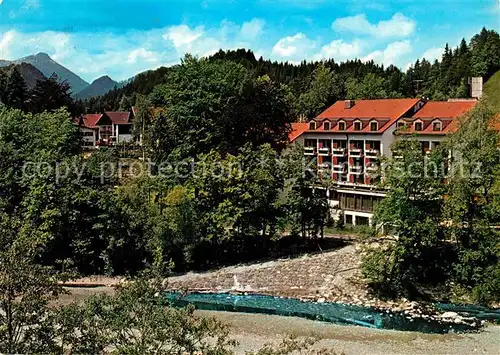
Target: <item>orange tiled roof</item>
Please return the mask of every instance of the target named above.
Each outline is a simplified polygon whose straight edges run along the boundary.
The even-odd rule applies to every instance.
[[[477,101],[459,101],[449,102],[429,101],[418,111],[412,116],[415,118],[455,118],[460,116],[474,107],[477,103]]]
[[[393,119],[401,117],[404,114],[420,101],[420,99],[411,98],[409,99],[389,99],[367,100],[354,100],[354,106],[350,108],[346,108],[345,101],[338,101],[323,112],[317,117],[318,119],[333,118],[389,118]]]
[[[319,123],[313,132],[328,132],[373,133],[382,133],[396,121],[415,106],[422,99],[379,99],[377,100],[353,100],[354,104],[351,108],[346,108],[346,100],[338,101],[318,116],[315,120]],[[361,121],[361,129],[355,131],[354,126],[355,121]],[[370,123],[375,120],[378,124],[376,130],[371,130]],[[324,124],[327,120],[330,121],[330,130],[324,130]],[[340,130],[339,122],[345,122],[345,129]]]
[[[300,122],[298,123],[292,123],[292,129],[289,135],[289,141],[292,142],[304,133],[308,128],[309,124],[308,123],[304,123]]]
[[[130,123],[130,116],[131,116],[130,112],[116,112],[106,111],[105,114],[110,118],[114,125],[115,124],[126,124]]]
[[[103,115],[104,114],[85,114],[83,117],[83,123],[85,127],[87,127],[92,128],[97,126],[97,123]]]
[[[460,123],[459,118],[464,114],[472,109],[477,103],[477,101],[467,100],[462,101],[438,101],[428,102],[408,120],[412,123],[417,120],[421,121],[423,125],[423,129],[420,131],[414,131],[412,124],[405,133],[410,134],[443,135],[455,132],[458,128]],[[438,131],[434,131],[433,124],[437,120],[441,121],[442,129]]]

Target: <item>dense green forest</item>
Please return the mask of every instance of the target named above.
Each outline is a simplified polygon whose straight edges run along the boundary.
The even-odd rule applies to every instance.
[[[243,49],[220,51],[207,59],[210,61],[228,61],[238,63],[248,70],[251,75],[256,77],[266,75],[275,82],[287,85],[296,102],[298,115],[313,116],[338,99],[353,98],[426,97],[437,100],[446,99],[450,97],[464,97],[468,95],[467,78],[473,76],[482,76],[485,82],[500,69],[500,39],[498,31],[483,29],[480,33],[472,37],[468,43],[464,38],[455,49],[446,44],[442,58],[431,63],[424,58],[418,60],[405,72],[394,66],[385,67],[371,61],[365,62],[354,60],[338,63],[333,59],[316,62],[303,62],[297,65],[285,62],[274,62],[255,57],[252,51]],[[168,81],[168,77],[173,71],[173,67],[163,68],[139,74],[133,81],[122,88],[114,90],[101,97],[90,99],[82,103],[87,112],[100,112],[107,110],[126,109],[135,102],[136,95],[149,95],[157,85]]]

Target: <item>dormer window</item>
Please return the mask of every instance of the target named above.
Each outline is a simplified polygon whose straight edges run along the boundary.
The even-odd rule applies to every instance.
[[[344,121],[340,121],[338,125],[339,126],[339,130],[342,131],[344,131],[346,128],[346,123]]]
[[[404,129],[406,127],[406,123],[403,121],[398,121],[397,126],[398,129]]]
[[[442,126],[440,121],[435,121],[437,122],[433,122],[433,131],[440,131],[442,130]]]
[[[324,124],[324,130],[329,130],[331,129],[331,125],[329,121],[325,121]]]
[[[373,121],[371,122],[370,123],[370,131],[377,131],[378,129],[378,122],[374,121]]]
[[[362,123],[359,121],[355,121],[354,124],[354,130],[356,131],[360,131],[362,128]]]
[[[316,128],[316,123],[315,121],[311,121],[309,124],[309,130],[315,130]]]
[[[414,123],[414,131],[422,131],[423,129],[423,127],[422,122],[418,121]]]

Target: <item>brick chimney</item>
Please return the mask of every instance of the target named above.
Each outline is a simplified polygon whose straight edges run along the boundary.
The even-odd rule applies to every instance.
[[[345,108],[348,109],[352,108],[355,104],[355,101],[353,100],[345,100]]]

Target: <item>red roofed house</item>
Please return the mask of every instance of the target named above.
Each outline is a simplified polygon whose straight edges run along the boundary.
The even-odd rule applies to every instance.
[[[82,130],[84,147],[91,148],[91,142],[94,142],[93,147],[103,145],[112,145],[129,142],[133,140],[132,129],[132,122],[134,115],[134,110],[126,112],[119,112],[107,111],[101,114],[87,114],[78,119],[78,124]],[[91,132],[95,132],[95,135],[91,137]]]
[[[392,156],[390,147],[400,133],[414,133],[421,142],[423,151],[426,152],[439,144],[449,132],[453,131],[458,117],[472,108],[477,101],[466,100],[450,102],[428,102],[423,99],[384,99],[382,100],[349,100],[337,102],[308,123],[297,123],[292,126],[292,131],[289,137],[291,142],[301,142],[304,146],[304,154],[317,160],[318,172],[324,177],[332,179],[336,186],[328,191],[331,206],[341,211],[347,224],[371,224],[374,205],[385,196],[384,191],[376,190],[375,183],[377,179],[378,162],[381,155]]]
[[[84,149],[92,149],[96,148],[98,139],[99,132],[99,128],[95,124],[95,123],[100,115],[86,115],[75,119],[75,123],[79,126],[80,130],[82,133],[82,143]]]

